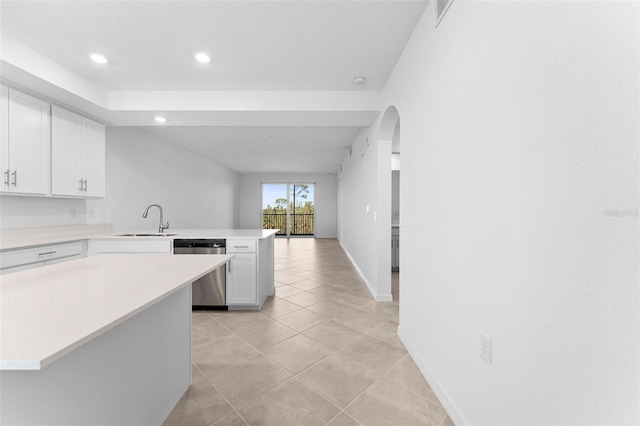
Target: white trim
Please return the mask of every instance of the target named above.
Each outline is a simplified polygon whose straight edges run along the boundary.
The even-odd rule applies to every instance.
[[[393,301],[393,297],[392,294],[380,294],[376,296],[375,297],[376,301],[379,302],[391,302]]]
[[[392,294],[378,294],[374,289],[371,283],[367,279],[363,272],[360,269],[357,264],[340,240],[339,243],[342,248],[352,264],[356,270],[360,277],[364,282],[376,302],[392,302],[393,300]]]
[[[431,369],[427,365],[425,361],[403,331],[400,324],[397,332],[398,336],[402,342],[429,385],[455,425],[467,425],[471,424],[466,419],[461,411]]]

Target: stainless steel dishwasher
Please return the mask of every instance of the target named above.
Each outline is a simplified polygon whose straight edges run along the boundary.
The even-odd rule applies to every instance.
[[[193,282],[192,287],[192,309],[227,310],[226,301],[226,263],[208,274]],[[174,239],[174,255],[193,254],[226,254],[226,240],[222,239]]]

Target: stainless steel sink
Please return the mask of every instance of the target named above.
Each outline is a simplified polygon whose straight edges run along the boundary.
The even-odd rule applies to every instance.
[[[147,237],[152,236],[163,237],[179,235],[176,233],[132,233],[130,234],[119,234],[114,236],[138,237]]]

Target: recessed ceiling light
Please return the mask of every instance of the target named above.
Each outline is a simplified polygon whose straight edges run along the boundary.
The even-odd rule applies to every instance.
[[[155,119],[156,122],[159,123],[164,123],[166,122],[166,118],[161,116],[156,116]]]
[[[363,85],[367,81],[365,77],[359,76],[355,78],[354,77],[353,83],[356,85]]]
[[[101,64],[106,64],[108,61],[106,57],[100,54],[94,53],[95,54],[91,54],[90,57],[94,62]]]
[[[210,57],[206,53],[200,52],[201,53],[196,53],[195,57],[198,62],[203,63],[208,63],[211,61]]]

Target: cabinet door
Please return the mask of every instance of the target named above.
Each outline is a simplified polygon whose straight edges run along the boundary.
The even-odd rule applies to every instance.
[[[231,260],[231,270],[228,274],[227,301],[227,305],[253,305],[257,304],[257,291],[256,268],[256,258],[255,254],[240,254],[234,253],[236,257]]]
[[[85,181],[85,188],[84,195],[92,197],[105,197],[105,126],[101,124],[83,117],[82,119],[83,163],[83,174]]]
[[[52,195],[62,195],[79,196],[83,195],[82,186],[82,130],[81,124],[82,120],[81,116],[52,105],[52,120],[51,124],[52,128],[51,144],[52,168]]]
[[[50,126],[49,103],[18,92],[9,88],[9,167],[11,171],[11,177],[10,192],[47,195],[50,190]]]
[[[171,242],[168,238],[155,239],[141,239],[135,240],[122,238],[122,239],[90,240],[89,243],[89,254],[94,255],[104,253],[160,253],[171,254]]]
[[[9,182],[9,133],[8,129],[9,123],[9,109],[8,88],[5,86],[0,86],[0,170],[2,182],[0,189],[1,192],[8,192],[10,187]]]

